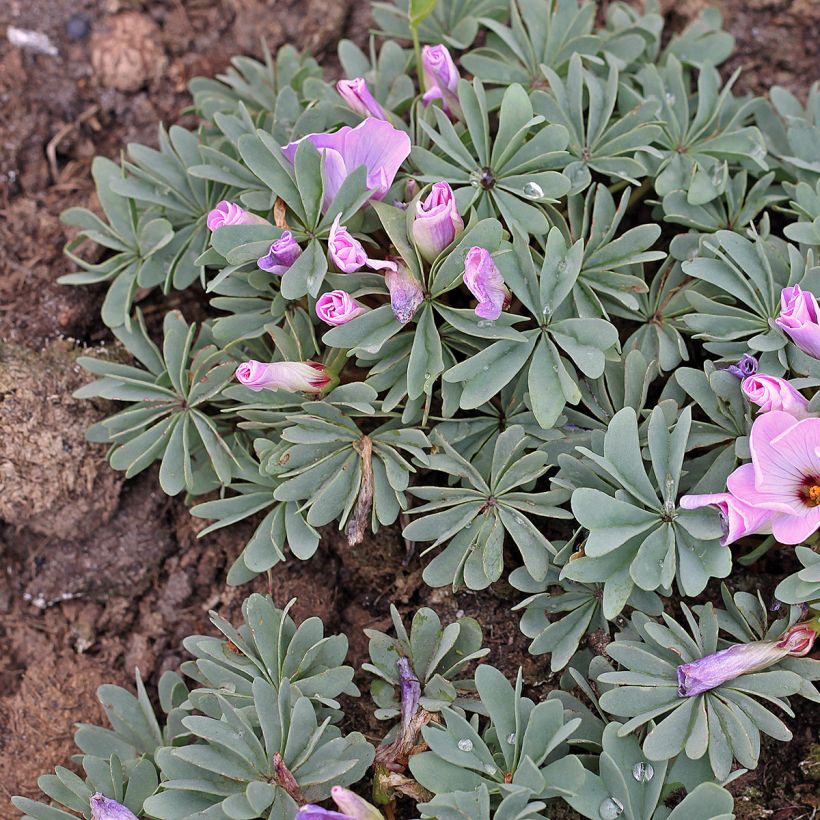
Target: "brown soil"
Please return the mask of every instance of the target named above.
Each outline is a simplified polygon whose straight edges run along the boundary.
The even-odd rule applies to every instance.
[[[234,53],[260,54],[260,37],[274,50],[286,41],[308,48],[331,65],[336,42],[344,35],[366,43],[369,15],[367,0],[4,0],[0,3],[0,32],[8,25],[45,32],[59,51],[56,57],[23,51],[0,40],[0,353],[0,549],[5,569],[0,579],[0,818],[16,816],[5,799],[12,794],[37,795],[36,776],[69,760],[73,723],[102,718],[93,692],[103,680],[131,685],[135,666],[150,683],[183,660],[182,637],[209,629],[208,609],[236,621],[242,598],[252,589],[267,590],[265,578],[239,590],[224,586],[225,574],[248,533],[241,527],[202,539],[182,502],[162,495],[153,470],[126,484],[105,466],[103,450],[84,441],[81,433],[105,408],[70,398],[80,381],[74,346],[98,346],[111,340],[98,319],[101,290],[60,287],[55,279],[72,268],[61,252],[68,235],[57,218],[64,207],[95,203],[88,167],[95,153],[115,158],[127,141],[154,143],[156,123],[185,122],[186,84],[192,76],[218,74]],[[390,530],[350,551],[333,531],[313,561],[289,563],[273,572],[271,590],[279,606],[296,596],[296,618],[319,613],[330,629],[350,636],[350,662],[357,667],[367,655],[364,627],[387,628],[390,601],[409,611],[424,603],[435,606],[445,620],[461,610],[482,620],[493,663],[513,673],[522,664],[536,694],[555,684],[541,659],[530,657],[503,585],[482,596],[427,589],[421,582],[421,561],[407,556],[398,530]],[[739,46],[731,65],[745,66],[741,89],[759,91],[776,82],[804,94],[811,79],[820,76],[820,6],[813,0],[725,0],[719,4]],[[798,715],[793,744],[767,746],[762,767],[737,785],[739,816],[783,819],[809,816],[820,807],[816,793],[817,760],[810,761],[812,715],[804,708]],[[371,719],[366,696],[348,702],[346,723],[377,739],[381,727]],[[678,28],[704,5],[700,0],[664,1],[673,25]]]

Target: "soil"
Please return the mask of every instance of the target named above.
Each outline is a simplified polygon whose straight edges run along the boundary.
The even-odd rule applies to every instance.
[[[494,663],[512,674],[521,664],[535,694],[542,696],[555,682],[541,658],[533,658],[510,610],[512,591],[501,584],[481,596],[429,589],[421,583],[421,560],[408,554],[397,529],[388,530],[350,550],[338,534],[328,530],[319,555],[309,562],[290,561],[272,574],[238,590],[224,585],[225,574],[249,532],[241,526],[197,539],[203,524],[190,517],[182,501],[163,496],[154,470],[126,483],[106,466],[103,448],[84,441],[84,428],[105,413],[105,406],[70,397],[83,380],[76,355],[100,355],[111,338],[98,319],[101,290],[58,286],[57,277],[73,269],[61,250],[69,235],[58,219],[65,207],[96,204],[88,169],[95,153],[116,158],[127,142],[154,144],[157,122],[190,124],[186,84],[193,76],[220,73],[235,53],[260,56],[263,37],[272,51],[287,41],[310,49],[333,70],[335,45],[344,36],[365,44],[370,20],[367,0],[4,0],[0,5],[0,32],[8,26],[44,32],[57,50],[54,56],[23,50],[0,40],[0,552],[5,570],[0,581],[0,818],[17,816],[6,801],[13,794],[37,796],[36,777],[70,758],[74,722],[102,720],[94,689],[105,680],[132,686],[135,666],[150,684],[183,661],[182,637],[209,630],[209,609],[236,622],[243,597],[252,590],[270,591],[279,606],[296,597],[295,617],[321,614],[329,631],[342,631],[350,637],[350,663],[359,667],[368,652],[362,628],[388,628],[390,601],[409,612],[423,604],[434,605],[445,621],[463,612],[480,618]],[[759,92],[781,83],[805,98],[810,79],[820,77],[820,5],[811,0],[725,0],[718,3],[739,47],[725,71],[744,66],[738,89]],[[799,705],[792,744],[766,744],[760,769],[735,783],[738,816],[781,820],[812,816],[820,808],[818,748],[812,746],[818,711]],[[365,679],[358,680],[365,696],[348,700],[346,724],[378,740],[381,728],[370,716]],[[769,592],[784,569],[791,556],[773,556],[737,583]],[[664,1],[672,27],[680,28],[705,5],[701,0]]]

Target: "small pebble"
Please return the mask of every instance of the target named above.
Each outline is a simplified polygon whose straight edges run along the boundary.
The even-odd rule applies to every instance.
[[[66,35],[69,40],[76,42],[86,39],[89,35],[92,27],[89,17],[83,13],[75,13],[66,21],[65,28]]]

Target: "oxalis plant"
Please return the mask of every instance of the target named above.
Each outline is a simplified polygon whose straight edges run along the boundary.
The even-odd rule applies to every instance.
[[[161,489],[184,499],[207,533],[250,518],[254,526],[226,579],[240,585],[286,561],[310,560],[331,525],[374,562],[384,538],[399,535],[420,554],[427,585],[492,593],[501,581],[542,674],[540,683],[493,667],[478,620],[393,608],[390,630],[370,633],[370,660],[362,667],[382,729],[358,733],[343,708],[358,693],[344,635],[327,635],[318,617],[298,624],[268,596],[250,595],[237,624],[213,614],[214,631],[185,641],[191,659],[159,680],[158,698],[108,685],[99,692],[111,727],[79,726],[77,766],[41,778],[42,802],[15,797],[15,807],[36,820],[397,818],[541,818],[568,811],[599,820],[732,818],[729,782],[761,763],[761,736],[788,743],[796,698],[816,700],[820,663],[811,659],[820,621],[820,86],[803,103],[779,87],[764,98],[740,96],[716,68],[733,49],[716,11],[705,11],[686,31],[666,37],[658,5],[610,3],[599,25],[594,4],[567,0],[399,0],[374,3],[375,30],[366,51],[345,40],[338,46],[343,79],[328,85],[316,60],[287,46],[263,62],[238,57],[223,75],[190,83],[200,127],[160,129],[157,149],[130,144],[121,162],[94,160],[99,210],[69,209],[62,218],[79,229],[66,250],[80,270],[63,278],[69,285],[105,283],[102,319],[120,343],[118,354],[78,360],[95,377],[78,395],[115,401],[117,409],[88,433],[109,447],[110,466],[132,476],[157,463]],[[158,323],[142,311],[176,290],[173,309]],[[748,579],[764,562],[773,586]]]

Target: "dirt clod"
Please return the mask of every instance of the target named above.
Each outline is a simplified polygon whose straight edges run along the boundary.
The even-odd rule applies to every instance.
[[[96,78],[102,86],[125,92],[133,92],[161,76],[168,62],[162,47],[160,29],[149,17],[133,12],[124,12],[110,18],[99,28],[94,31],[91,40],[91,61]]]

